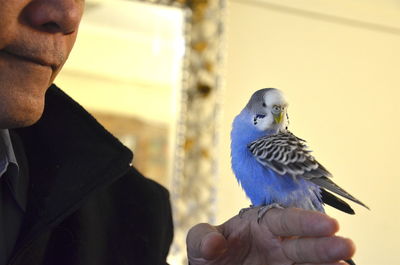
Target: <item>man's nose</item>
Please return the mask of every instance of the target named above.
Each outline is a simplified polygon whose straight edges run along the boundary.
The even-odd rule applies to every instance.
[[[40,31],[51,33],[71,34],[77,31],[82,15],[84,7],[84,0],[32,0],[23,10],[21,19],[26,22],[30,26]]]

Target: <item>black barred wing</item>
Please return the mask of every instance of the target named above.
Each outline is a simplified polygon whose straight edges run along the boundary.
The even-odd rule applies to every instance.
[[[322,165],[318,163],[310,153],[311,152],[306,145],[304,140],[301,139],[289,132],[285,132],[263,137],[249,144],[248,147],[251,152],[260,163],[265,166],[270,168],[281,175],[288,174],[294,177],[300,176],[309,179],[325,176],[330,176],[330,174]]]
[[[249,144],[248,148],[257,160],[263,165],[270,168],[281,175],[288,174],[295,178],[302,177],[314,183],[322,188],[322,198],[324,202],[340,210],[350,213],[355,213],[348,204],[323,189],[329,190],[335,193],[355,202],[369,209],[366,205],[357,199],[337,185],[329,178],[331,175],[322,165],[318,163],[310,153],[311,152],[305,144],[305,141],[288,132],[263,137]]]

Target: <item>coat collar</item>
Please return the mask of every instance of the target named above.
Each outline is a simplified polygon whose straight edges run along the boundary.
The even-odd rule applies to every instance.
[[[77,209],[81,203],[89,194],[114,181],[126,173],[132,160],[132,153],[107,131],[89,114],[80,106],[54,85],[47,90],[44,112],[40,120],[32,126],[14,131],[21,140],[22,145],[25,150],[27,165],[29,169],[29,181],[28,202],[26,215],[17,245],[16,256],[45,229],[60,222],[67,216]]]

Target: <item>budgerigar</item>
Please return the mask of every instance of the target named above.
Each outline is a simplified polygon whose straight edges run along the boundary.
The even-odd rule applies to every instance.
[[[334,183],[330,178],[331,174],[319,163],[314,158],[307,147],[305,141],[297,137],[288,130],[288,116],[287,111],[288,105],[281,91],[273,88],[260,89],[254,93],[246,106],[234,120],[231,135],[231,156],[232,168],[239,182],[254,206],[264,206],[265,211],[261,211],[261,218],[270,205],[278,205],[282,207],[294,207],[317,211],[324,212],[323,204],[325,203],[350,214],[354,214],[353,209],[345,202],[331,193],[335,193],[368,208],[367,206]],[[348,264],[354,264],[351,260]]]

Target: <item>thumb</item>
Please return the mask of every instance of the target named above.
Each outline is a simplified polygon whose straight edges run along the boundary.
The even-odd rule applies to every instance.
[[[215,227],[205,223],[201,223],[191,228],[188,234],[186,239],[188,255],[189,259],[192,258],[196,259],[203,258],[206,260],[213,260],[217,258],[224,253],[227,249],[227,242],[225,238],[219,230]]]

